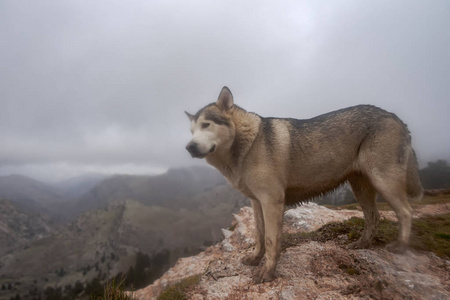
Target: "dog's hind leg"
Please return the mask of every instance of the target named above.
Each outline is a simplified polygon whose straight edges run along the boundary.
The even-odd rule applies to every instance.
[[[261,203],[257,200],[251,199],[253,209],[255,224],[255,250],[251,254],[247,256],[242,259],[242,263],[249,265],[258,265],[263,257],[265,252],[265,244],[264,240],[265,232],[263,214]]]
[[[376,202],[376,191],[370,182],[365,176],[361,174],[356,175],[352,176],[348,180],[352,188],[354,194],[363,211],[365,219],[365,225],[364,230],[360,239],[349,246],[349,247],[354,249],[363,248],[367,248],[371,246],[372,239],[376,233],[380,217],[377,207]]]
[[[373,184],[376,189],[389,204],[395,212],[398,219],[399,227],[399,233],[397,241],[387,245],[387,249],[392,252],[401,253],[407,249],[411,230],[412,214],[412,209],[408,201],[408,197],[406,189],[406,183],[404,179],[405,176],[401,174],[398,170],[390,170],[390,172],[386,172],[384,176],[373,176],[372,179]]]

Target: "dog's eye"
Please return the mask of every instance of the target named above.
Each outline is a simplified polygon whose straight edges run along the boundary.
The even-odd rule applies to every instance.
[[[202,123],[201,127],[203,128],[201,129],[205,129],[209,127],[210,123]]]

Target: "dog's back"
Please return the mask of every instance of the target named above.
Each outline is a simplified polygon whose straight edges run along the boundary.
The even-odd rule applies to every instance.
[[[405,169],[408,185],[408,191],[411,196],[418,196],[421,191],[415,156],[411,146],[409,132],[401,120],[393,114],[376,107],[367,105],[360,105],[343,109],[306,120],[300,120],[289,118],[261,118],[260,132],[249,155],[254,155],[271,165],[271,172],[276,172],[286,181],[286,204],[292,204],[319,195],[337,187],[355,173],[368,174],[374,167],[382,169]],[[252,169],[256,163],[251,158],[244,167],[245,170]]]

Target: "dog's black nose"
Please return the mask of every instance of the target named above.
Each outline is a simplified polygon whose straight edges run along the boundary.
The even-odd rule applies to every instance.
[[[186,150],[193,155],[198,153],[198,147],[197,143],[193,142],[189,142],[186,146]]]

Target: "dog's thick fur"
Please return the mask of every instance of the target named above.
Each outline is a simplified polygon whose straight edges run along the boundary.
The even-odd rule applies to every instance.
[[[298,203],[332,190],[345,182],[349,182],[365,216],[365,228],[361,238],[350,246],[354,248],[366,248],[370,246],[379,221],[379,215],[375,201],[377,192],[388,202],[395,212],[399,221],[399,240],[387,246],[390,250],[401,252],[406,249],[410,234],[412,211],[408,201],[421,199],[422,191],[415,154],[411,146],[411,138],[405,124],[395,115],[373,106],[363,105],[346,108],[306,120],[286,118],[265,118],[245,110],[235,105],[231,91],[224,86],[217,101],[204,107],[194,115],[186,113],[191,121],[192,139],[186,147],[193,157],[206,158],[207,162],[217,168],[235,188],[251,199],[256,225],[256,244],[254,252],[243,260],[245,264],[258,265],[265,255],[265,261],[255,278],[255,282],[272,281],[275,276],[276,263],[280,255],[280,244],[284,207]]]

